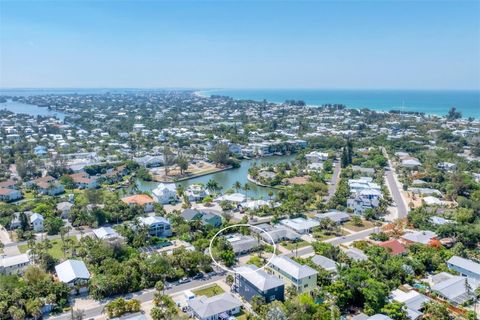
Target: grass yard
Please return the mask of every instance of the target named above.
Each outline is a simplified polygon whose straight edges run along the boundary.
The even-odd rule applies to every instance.
[[[249,315],[249,314],[242,310],[241,309],[240,313],[239,313],[236,315],[235,316],[237,320],[247,320]]]
[[[192,291],[196,296],[205,296],[210,297],[218,295],[224,293],[224,291],[221,287],[216,284],[212,285],[214,286],[211,286]]]
[[[295,242],[289,242],[285,241],[281,242],[281,245],[286,248],[290,250],[295,250],[293,249],[305,247],[311,244],[306,241],[302,240],[299,241]]]
[[[362,220],[362,226],[355,226],[352,221],[348,221],[347,223],[343,224],[344,229],[345,228],[356,232],[372,228],[375,226],[374,223],[371,222],[366,220]]]
[[[54,240],[50,240],[51,245],[52,243],[52,248],[48,249],[48,253],[54,257],[54,258],[59,259],[63,258],[62,242],[61,239],[56,239]],[[21,253],[25,253],[28,249],[28,245],[27,244],[23,244],[23,245],[18,246],[18,248]],[[75,236],[70,236],[69,239],[70,239],[74,242],[78,242]]]

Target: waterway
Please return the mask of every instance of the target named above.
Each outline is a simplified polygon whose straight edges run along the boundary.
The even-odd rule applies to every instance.
[[[295,160],[296,155],[291,155],[266,157],[246,160],[241,161],[241,167],[210,174],[203,176],[179,182],[176,184],[181,186],[186,187],[192,184],[196,184],[200,183],[205,184],[211,179],[215,180],[222,188],[223,191],[233,188],[234,184],[238,181],[242,186],[247,183],[251,189],[248,192],[248,197],[258,199],[268,199],[269,192],[273,192],[275,194],[278,190],[271,188],[258,186],[252,183],[247,180],[248,169],[255,163],[258,165],[263,164],[273,164]],[[137,181],[137,186],[140,191],[150,192],[159,184],[155,182]]]
[[[22,103],[17,101],[8,100],[4,103],[0,103],[0,111],[5,109],[12,112],[20,114],[26,114],[32,116],[43,116],[56,117],[60,120],[63,121],[65,117],[64,113],[48,109],[47,107],[40,107],[36,105]]]

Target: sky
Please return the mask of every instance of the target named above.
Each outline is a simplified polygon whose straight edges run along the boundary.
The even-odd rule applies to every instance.
[[[304,1],[178,1],[68,0],[46,1],[0,0],[0,88],[289,88],[358,89],[429,89],[480,90],[480,1]]]

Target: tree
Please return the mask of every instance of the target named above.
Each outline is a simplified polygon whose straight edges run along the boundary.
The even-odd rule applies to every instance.
[[[353,215],[352,217],[352,221],[353,225],[359,227],[363,225],[362,219],[357,215]]]
[[[221,165],[225,165],[229,164],[229,152],[228,145],[224,143],[218,143],[214,148],[213,152],[211,153],[209,157],[211,161],[215,163],[216,166]]]
[[[187,157],[183,155],[179,155],[176,160],[176,162],[180,169],[180,174],[183,175],[183,174],[188,168],[189,162]]]
[[[386,315],[393,319],[394,320],[407,320],[409,319],[408,314],[407,314],[405,305],[402,303],[394,301],[386,305],[381,309],[381,313]]]
[[[166,145],[165,144],[163,156],[164,156],[164,164],[165,176],[168,176],[169,170],[170,164],[171,166],[174,162],[174,155],[171,149]]]
[[[233,186],[236,192],[238,192],[241,188],[242,190],[242,186],[240,182],[238,181],[237,180],[234,184],[234,186]]]
[[[427,318],[438,320],[450,320],[450,317],[449,312],[446,306],[445,305],[435,301],[430,301],[426,303],[425,302],[423,311],[425,318],[429,319]]]
[[[456,107],[452,107],[448,112],[446,118],[447,116],[447,120],[451,121],[459,119],[462,117],[462,113],[458,111],[457,111]]]

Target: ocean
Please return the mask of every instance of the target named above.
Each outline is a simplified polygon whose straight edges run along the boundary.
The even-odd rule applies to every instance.
[[[456,107],[462,114],[463,118],[472,117],[480,120],[480,91],[471,90],[443,91],[387,90],[342,90],[294,89],[214,89],[198,91],[198,94],[205,96],[218,95],[230,96],[235,99],[247,99],[260,101],[265,99],[270,102],[280,103],[286,100],[302,100],[309,105],[320,106],[324,104],[343,104],[350,108],[366,108],[374,110],[385,111],[395,110],[421,112],[428,114],[443,116],[447,114],[451,107]]]

